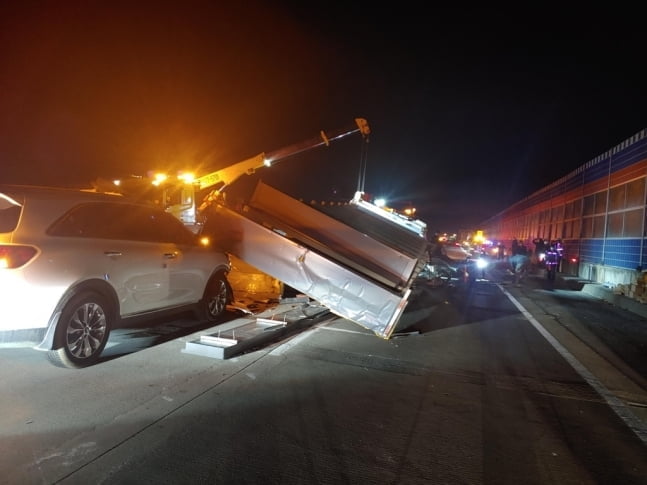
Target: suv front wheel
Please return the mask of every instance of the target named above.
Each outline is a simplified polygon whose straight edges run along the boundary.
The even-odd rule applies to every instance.
[[[54,349],[48,352],[49,359],[55,366],[71,368],[82,368],[95,364],[98,360],[108,341],[111,325],[112,313],[109,302],[100,294],[90,291],[84,291],[71,298],[63,309],[57,326],[54,345]]]
[[[216,322],[221,320],[226,310],[227,305],[230,301],[230,292],[229,285],[225,276],[223,273],[218,273],[211,279],[206,288],[203,298],[199,304],[198,313],[198,318],[206,320],[210,322]]]

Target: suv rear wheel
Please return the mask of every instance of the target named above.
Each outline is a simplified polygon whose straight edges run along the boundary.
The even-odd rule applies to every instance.
[[[48,352],[48,356],[51,362],[59,367],[76,368],[86,367],[96,363],[105,347],[109,337],[113,312],[106,298],[96,292],[84,291],[71,298],[65,306],[62,312],[57,326],[54,345],[54,349]]]

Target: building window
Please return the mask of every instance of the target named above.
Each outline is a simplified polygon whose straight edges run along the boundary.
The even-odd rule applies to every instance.
[[[607,191],[605,190],[606,191],[596,193],[595,196],[595,212],[596,214],[600,214],[606,212],[607,204]]]
[[[584,216],[589,216],[594,214],[595,212],[595,195],[589,195],[584,198],[583,213]]]
[[[569,239],[573,237],[572,227],[573,225],[573,221],[566,221],[564,224],[564,228],[563,232],[564,236],[563,235],[564,239]]]
[[[593,236],[593,217],[585,217],[582,221],[582,238],[592,238]]]
[[[622,185],[617,187],[610,189],[609,196],[609,211],[614,211],[621,210],[625,208],[625,199],[626,185]]]
[[[618,212],[617,213],[609,214],[607,224],[607,237],[622,237],[623,233],[623,228],[624,212]]]
[[[626,207],[636,207],[645,205],[645,178],[641,178],[625,184],[627,185]]]
[[[644,212],[642,208],[637,210],[632,210],[624,212],[625,216],[624,233],[622,234],[626,237],[643,237],[643,224]]]
[[[569,202],[571,203],[566,204],[565,209],[565,219],[570,219],[574,217],[573,212],[573,202]]]
[[[605,215],[594,216],[593,227],[593,238],[603,238],[605,230]]]
[[[575,219],[574,221],[573,219],[572,237],[574,238],[578,238],[582,237],[580,233],[581,229],[581,223],[580,219]]]

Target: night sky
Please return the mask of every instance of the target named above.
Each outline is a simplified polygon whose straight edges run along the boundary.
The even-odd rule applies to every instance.
[[[555,6],[509,10],[423,7],[421,2],[374,3],[342,2],[246,2],[226,7],[215,1],[58,1],[1,2],[0,11],[0,182],[88,187],[94,179],[146,174],[149,170],[199,168],[203,173],[316,136],[320,130],[332,130],[351,124],[356,117],[366,118],[370,125],[365,192],[387,198],[396,209],[412,203],[432,231],[454,231],[477,224],[647,127],[647,83],[644,30],[638,11],[568,10]],[[268,183],[296,197],[319,199],[351,199],[357,187],[362,137],[354,135],[329,146],[294,157],[259,175]]]

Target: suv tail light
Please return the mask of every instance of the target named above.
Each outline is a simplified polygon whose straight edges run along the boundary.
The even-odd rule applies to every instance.
[[[22,267],[35,257],[37,253],[37,249],[31,246],[11,245],[0,245],[0,269],[14,269]]]

